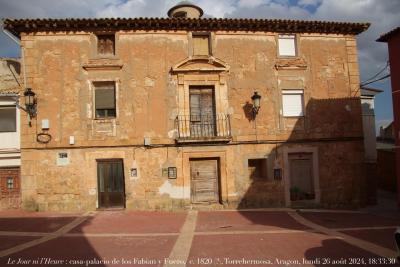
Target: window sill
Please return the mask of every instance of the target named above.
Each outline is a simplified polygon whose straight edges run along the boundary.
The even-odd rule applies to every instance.
[[[93,121],[95,121],[99,123],[105,122],[116,121],[117,121],[117,118],[115,117],[109,117],[105,118],[93,118]]]
[[[82,65],[83,68],[88,71],[89,70],[118,70],[122,69],[123,65],[123,64],[121,60],[115,57],[112,57],[108,58],[98,58],[90,59],[87,63]]]
[[[213,56],[209,54],[210,55],[192,55],[191,58],[194,59],[207,59]]]
[[[303,115],[301,116],[283,116],[283,118],[294,119],[300,119],[306,117]]]
[[[117,55],[113,54],[98,54],[92,59],[101,59],[99,60],[104,59],[119,59],[119,57]]]
[[[280,59],[296,59],[300,58],[299,55],[293,55],[295,56],[287,55],[278,55],[277,58]]]
[[[299,70],[297,69],[303,70],[307,69],[307,63],[304,59],[297,56],[293,57],[279,57],[276,62],[275,64],[275,68],[278,70],[293,69]]]
[[[282,180],[277,180],[269,178],[267,179],[255,178],[257,179],[249,179],[254,183],[256,183],[260,185],[269,185],[274,184],[281,183]]]

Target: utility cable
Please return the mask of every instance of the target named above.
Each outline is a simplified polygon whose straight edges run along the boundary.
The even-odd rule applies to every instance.
[[[374,79],[378,76],[384,71],[388,68],[389,64],[389,60],[387,60],[385,67],[382,69],[380,71],[370,78],[361,82],[361,85],[363,85],[368,82]]]
[[[391,76],[392,75],[388,74],[382,77],[366,83],[361,84],[361,86],[364,86],[372,83],[376,83],[375,82],[383,80]]]

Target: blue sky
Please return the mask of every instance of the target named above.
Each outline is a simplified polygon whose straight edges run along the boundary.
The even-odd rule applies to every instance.
[[[387,47],[385,43],[374,42],[380,35],[400,25],[400,0],[191,0],[203,9],[207,17],[238,17],[295,19],[364,22],[371,22],[371,28],[358,36],[359,62],[362,82],[373,76],[385,66],[388,58]],[[180,0],[0,0],[0,17],[23,18],[42,18],[49,17],[53,18],[72,17],[165,17],[168,9]],[[375,104],[377,126],[388,124],[393,118],[390,83],[390,79],[368,85],[385,91],[377,96]],[[18,46],[2,34],[0,34],[0,57],[19,57],[19,50]],[[387,73],[387,71],[382,73],[379,77]]]

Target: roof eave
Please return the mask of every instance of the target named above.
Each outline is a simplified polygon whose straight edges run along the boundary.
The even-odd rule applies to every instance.
[[[394,35],[399,34],[400,34],[400,27],[396,27],[398,28],[395,28],[388,32],[381,35],[376,41],[379,42],[388,42]]]
[[[130,30],[168,30],[211,31],[222,30],[231,31],[245,31],[256,32],[258,31],[304,33],[346,34],[355,35],[359,34],[368,29],[370,23],[356,23],[317,21],[289,20],[265,19],[226,19],[203,18],[197,19],[189,18],[185,19],[169,18],[102,18],[98,19],[6,19],[3,27],[19,38],[21,32],[56,31],[76,31],[80,30],[93,31],[100,29],[107,29],[114,31],[121,29]]]

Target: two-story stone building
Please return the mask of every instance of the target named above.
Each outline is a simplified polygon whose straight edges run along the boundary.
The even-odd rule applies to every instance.
[[[363,173],[364,154],[356,41],[355,36],[368,28],[368,23],[352,23],[290,20],[201,18],[203,10],[185,1],[170,9],[168,18],[50,19],[7,19],[4,27],[21,39],[28,85],[36,95],[36,115],[32,117],[31,126],[26,121],[27,113],[21,113],[22,195],[24,208],[38,210],[93,210],[97,208],[124,207],[131,209],[173,209],[206,204],[214,208],[231,207],[321,206],[328,207],[363,205],[366,198],[365,181]]]

